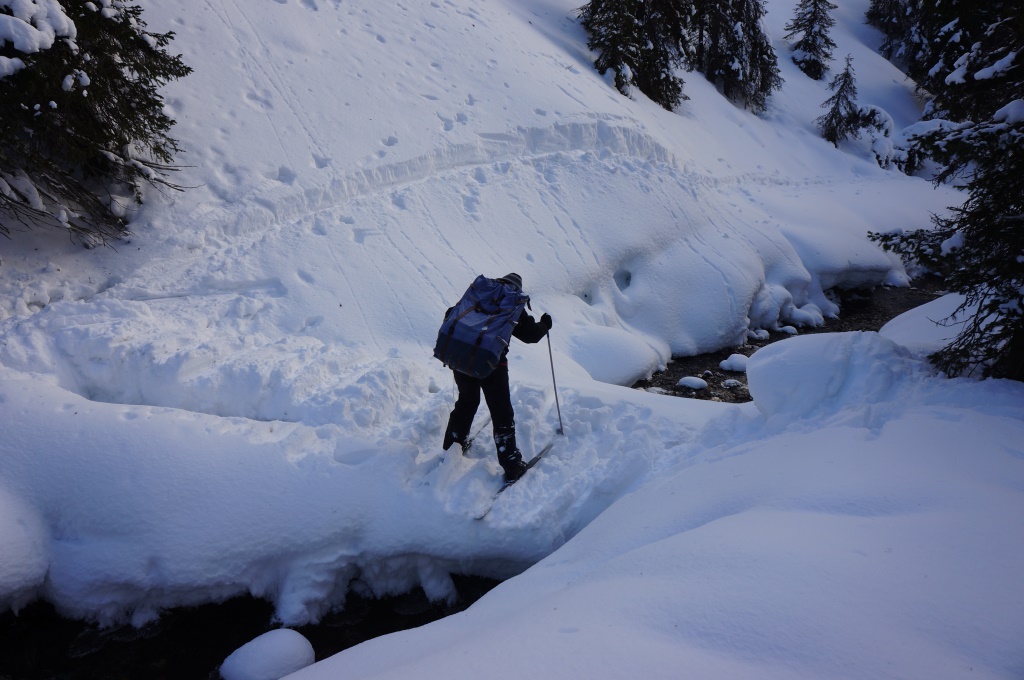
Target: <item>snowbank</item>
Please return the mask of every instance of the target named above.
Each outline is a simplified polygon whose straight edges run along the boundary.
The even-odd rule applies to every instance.
[[[917,356],[923,357],[939,350],[950,343],[960,332],[962,320],[968,318],[969,314],[962,314],[954,318],[954,314],[964,300],[963,295],[949,294],[925,304],[885,324],[878,332],[883,336],[890,339],[907,348]]]
[[[817,412],[835,410],[838,405],[853,402],[872,404],[885,400],[894,386],[915,369],[909,351],[876,333],[867,332],[808,335],[769,345],[757,351],[749,360],[747,367],[748,389],[759,410],[767,417],[782,416],[789,420],[805,417]]]

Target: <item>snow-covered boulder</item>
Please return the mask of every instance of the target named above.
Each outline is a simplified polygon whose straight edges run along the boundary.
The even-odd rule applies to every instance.
[[[687,376],[678,381],[677,386],[685,387],[690,389],[697,390],[707,389],[708,383],[704,380],[695,376]]]
[[[315,657],[313,647],[303,635],[291,629],[276,629],[263,634],[238,649],[228,656],[220,668],[220,673],[224,680],[276,680],[302,669],[314,663]]]
[[[748,360],[747,356],[742,354],[733,353],[725,360],[719,363],[722,370],[733,372],[745,372]]]

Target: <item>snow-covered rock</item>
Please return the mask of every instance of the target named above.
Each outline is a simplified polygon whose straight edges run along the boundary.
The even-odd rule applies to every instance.
[[[708,388],[708,383],[701,378],[694,376],[688,376],[681,379],[677,382],[677,386],[686,387],[693,390],[702,390]]]
[[[226,658],[219,670],[223,680],[279,680],[285,676],[302,669],[314,663],[315,655],[313,647],[305,637],[296,631],[282,628],[270,631],[259,636],[236,650]]]
[[[748,360],[747,356],[742,354],[734,353],[720,363],[720,367],[722,370],[734,372],[745,372]]]

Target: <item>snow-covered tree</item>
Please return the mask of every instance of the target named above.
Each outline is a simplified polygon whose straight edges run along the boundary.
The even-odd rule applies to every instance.
[[[908,0],[871,0],[870,4],[865,16],[867,23],[877,28],[886,36],[901,35],[905,34],[905,26],[909,10],[908,5]],[[891,56],[886,54],[887,58]]]
[[[911,32],[917,0],[872,0],[866,14],[866,22],[880,30],[885,36],[879,50],[882,55],[897,64],[904,64],[906,60],[906,48],[910,41]]]
[[[822,108],[826,108],[827,112],[815,121],[823,137],[835,145],[851,136],[861,127],[862,121],[861,111],[856,102],[857,92],[855,74],[852,64],[852,56],[848,55],[845,61],[845,69],[834,77],[829,86],[834,93],[822,104]]]
[[[874,235],[884,246],[946,275],[948,288],[965,296],[965,304],[957,311],[963,326],[955,341],[932,357],[937,366],[950,375],[976,374],[1001,376],[1024,380],[1024,66],[1018,57],[1024,52],[1024,21],[1019,3],[996,0],[977,12],[989,18],[973,43],[962,45],[949,74],[942,80],[930,110],[935,119],[928,124],[929,131],[915,136],[912,152],[926,154],[943,166],[935,181],[962,180],[968,197],[962,206],[951,208],[952,218],[934,218],[935,229],[904,234]]]
[[[631,86],[636,86],[634,73],[640,66],[640,53],[643,48],[644,40],[639,19],[640,0],[592,0],[578,10],[581,24],[588,33],[588,47],[598,53],[594,66],[602,76],[612,70],[615,88],[628,97]]]
[[[92,2],[77,0],[0,0],[0,219],[0,233],[8,234],[15,221],[27,227],[44,225],[60,227],[87,246],[125,235],[125,202],[140,202],[142,184],[147,182],[178,188],[167,179],[178,145],[168,134],[174,122],[164,111],[159,86],[192,70],[165,50],[174,35],[148,32],[139,7],[119,2]]]
[[[924,84],[934,96],[927,109],[926,117],[960,122],[969,121],[979,122],[989,119],[995,111],[1010,101],[1024,96],[1024,4],[996,1],[966,13],[971,19],[962,22],[964,35],[958,40],[950,38],[936,65],[930,70],[938,72],[942,79],[932,78]],[[945,70],[938,67],[947,63]]]
[[[959,157],[958,168],[969,173],[967,201],[960,207],[951,207],[952,218],[933,218],[935,228],[902,234],[872,234],[883,246],[946,276],[946,286],[966,299],[946,323],[962,325],[954,341],[931,357],[936,366],[950,376],[965,375],[993,376],[1024,380],[1024,99],[1018,99],[996,112],[992,120],[982,125],[971,125],[944,135],[941,142],[947,153]]]
[[[741,79],[739,91],[739,99],[748,108],[755,112],[763,112],[767,107],[768,98],[773,91],[781,88],[783,82],[778,65],[777,55],[764,28],[765,9],[763,0],[733,0],[734,15],[736,20],[735,29],[742,37],[741,65],[740,69]]]
[[[778,67],[777,56],[763,27],[764,7],[763,0],[697,0],[692,25],[694,48],[694,68],[719,87],[725,96],[756,112],[762,112],[767,106],[767,100],[772,91],[780,88],[783,82]]]
[[[642,23],[648,42],[641,53],[643,67],[637,75],[638,87],[653,100],[670,110],[687,98],[682,92],[684,82],[676,71],[690,63],[692,52],[688,30],[693,5],[687,0],[645,0],[643,8]]]
[[[920,92],[930,100],[924,117],[931,119],[958,120],[980,120],[987,117],[1008,100],[1001,96],[993,98],[984,94],[985,84],[978,85],[974,74],[980,71],[985,79],[984,62],[994,65],[1002,58],[1009,55],[1012,39],[1008,35],[1019,31],[1024,22],[1020,0],[992,0],[982,3],[971,0],[873,0],[866,16],[868,22],[882,30],[886,37],[880,52],[903,69],[915,82]],[[989,60],[983,53],[995,53],[1001,51],[999,58]]]
[[[836,45],[829,35],[829,31],[836,23],[830,12],[838,7],[827,0],[801,0],[796,8],[794,17],[785,27],[787,39],[800,36],[793,46],[792,59],[804,73],[815,80],[819,80],[824,76]]]
[[[600,73],[613,72],[616,87],[625,94],[634,86],[667,109],[673,109],[682,99],[683,80],[676,74],[680,68],[696,69],[721,88],[724,95],[757,112],[766,109],[768,95],[782,84],[776,54],[763,28],[764,0],[593,0],[578,10],[582,24],[589,34],[588,46],[599,53],[595,65]]]
[[[672,110],[685,98],[682,92],[684,82],[675,71],[685,63],[688,48],[685,29],[688,18],[684,3],[668,0],[593,0],[579,9],[580,21],[589,34],[588,47],[599,53],[594,65],[602,75],[610,70],[614,75],[614,84],[619,91],[628,96],[633,86],[667,109]]]
[[[733,24],[728,0],[697,0],[695,4],[696,12],[693,25],[695,50],[693,68],[704,74],[709,81],[714,82],[732,72],[732,61],[728,56],[734,52],[737,41],[736,31],[732,30]]]

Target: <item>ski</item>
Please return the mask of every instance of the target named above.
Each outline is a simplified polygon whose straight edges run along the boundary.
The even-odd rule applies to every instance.
[[[532,458],[526,464],[526,469],[521,477],[515,480],[509,481],[504,481],[502,485],[493,495],[483,513],[475,517],[476,520],[481,520],[485,518],[502,492],[503,492],[525,476],[528,471],[534,466],[553,448],[555,441],[552,441],[544,447]]]
[[[469,454],[477,438],[479,438],[490,423],[490,419],[487,419],[483,424],[479,426],[475,433],[470,435],[466,443],[462,448],[462,453],[464,456]]]
[[[552,449],[554,443],[553,441],[548,444],[538,453],[526,463],[526,468],[524,471],[523,476],[525,476],[526,472],[539,462],[540,459]],[[522,476],[517,479],[510,481],[505,481],[495,495],[501,494],[504,490],[516,483]]]

